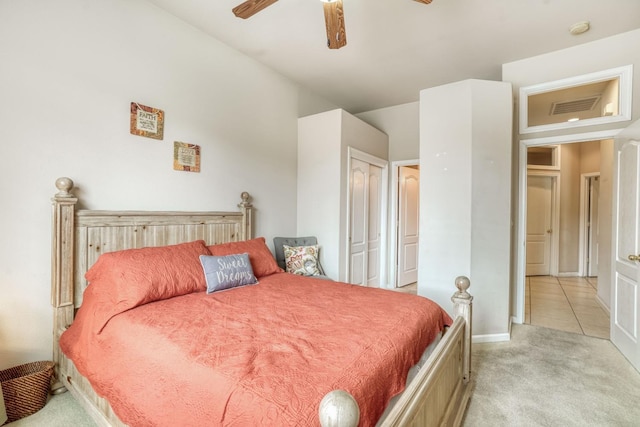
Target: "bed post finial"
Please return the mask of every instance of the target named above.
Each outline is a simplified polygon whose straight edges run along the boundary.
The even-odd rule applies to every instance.
[[[467,291],[470,286],[470,280],[465,276],[458,276],[455,280],[455,284],[458,290],[452,297],[451,299],[454,304],[454,317],[460,317],[464,318],[466,324],[463,354],[463,381],[467,384],[470,378],[471,356],[472,322],[471,324],[472,310],[472,305],[473,297]]]
[[[241,197],[242,201],[239,205],[239,207],[252,207],[252,205],[250,201],[251,197],[249,193],[245,191],[241,193]]]
[[[56,180],[55,185],[59,191],[54,197],[74,197],[70,192],[74,185],[73,181],[67,177],[61,177]]]
[[[253,206],[251,202],[251,197],[249,193],[245,191],[241,193],[241,197],[242,201],[238,205],[242,212],[244,216],[243,227],[242,232],[243,236],[241,236],[240,240],[247,240],[253,238],[252,231],[252,214]]]
[[[466,291],[470,286],[470,280],[465,276],[458,276],[455,281],[455,284],[458,290],[454,295],[454,297],[470,299],[474,298]]]
[[[360,411],[357,403],[351,394],[343,390],[333,390],[324,396],[320,403],[319,410],[320,423],[322,427],[357,427],[360,416]]]

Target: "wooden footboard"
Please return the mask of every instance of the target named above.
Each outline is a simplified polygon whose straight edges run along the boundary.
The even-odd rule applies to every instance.
[[[52,286],[51,301],[54,308],[53,353],[57,377],[100,426],[124,426],[112,410],[108,402],[97,395],[86,378],[77,371],[73,363],[59,350],[59,337],[72,323],[86,284],[84,274],[102,252],[148,246],[159,246],[200,239],[211,244],[250,239],[252,235],[252,206],[247,193],[242,194],[238,212],[186,212],[76,211],[77,198],[71,193],[73,182],[67,178],[60,178],[55,182],[59,192],[53,197],[52,274]],[[411,382],[388,415],[379,425],[384,426],[407,426],[426,427],[438,425],[460,426],[471,390],[470,374],[471,356],[471,320],[472,298],[467,292],[470,280],[465,277],[458,277],[455,282],[458,290],[452,298],[454,305],[454,323],[448,330],[423,367]],[[359,410],[356,402],[348,393],[338,390],[329,393],[320,404],[320,422],[323,427],[337,427],[358,426]]]
[[[470,284],[468,278],[460,276],[456,280],[457,291],[453,296],[455,320],[425,364],[407,387],[386,418],[379,423],[379,427],[411,427],[456,426],[461,425],[464,414],[472,389],[472,382],[470,377],[471,355],[471,329],[472,297],[467,291]],[[326,395],[321,404],[319,416],[322,427],[354,427],[358,425],[359,411],[356,401],[345,391],[332,391]]]
[[[471,389],[470,382],[463,380],[461,361],[464,348],[464,336],[465,322],[460,316],[444,337],[442,345],[438,347],[425,366],[405,391],[403,395],[381,426],[387,427],[396,426],[412,426],[419,427],[444,425],[449,426],[457,426],[461,424],[462,418]]]

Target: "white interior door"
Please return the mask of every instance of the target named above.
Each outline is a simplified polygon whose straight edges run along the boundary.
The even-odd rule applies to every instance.
[[[536,175],[528,175],[527,180],[527,220],[526,228],[527,232],[526,241],[526,275],[550,275],[550,256],[552,225],[552,195],[553,177]]]
[[[369,215],[368,213],[369,193],[368,189],[369,179],[369,163],[353,158],[351,159],[350,182],[350,232],[349,237],[350,248],[349,283],[364,285],[366,284],[367,270],[367,255],[368,251],[367,244]]]
[[[638,309],[640,305],[640,294],[638,290],[638,285],[640,281],[640,203],[640,141],[616,140],[614,155],[613,231],[612,282],[611,313],[611,340],[620,350],[636,369],[640,369],[640,342],[638,338],[639,322]]]
[[[368,212],[367,233],[367,252],[366,256],[367,272],[367,286],[380,287],[380,266],[381,234],[382,226],[381,222],[382,214],[382,168],[374,165],[369,164],[368,189],[368,202],[366,207]]]
[[[399,169],[398,196],[398,239],[397,286],[400,287],[412,283],[417,282],[418,268],[419,214],[419,191],[420,173],[419,169],[402,166]]]

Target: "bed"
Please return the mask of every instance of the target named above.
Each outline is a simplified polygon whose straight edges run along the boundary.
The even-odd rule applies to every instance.
[[[407,426],[460,425],[472,387],[470,373],[472,297],[468,294],[469,280],[464,277],[456,277],[452,319],[445,315],[435,317],[449,327],[405,388],[406,373],[439,332],[428,332],[421,319],[430,316],[427,298],[296,276],[273,269],[266,257],[251,255],[265,250],[264,239],[253,237],[252,210],[249,193],[242,193],[238,212],[174,212],[98,211],[78,209],[70,178],[56,180],[58,191],[52,199],[52,304],[54,308],[53,355],[58,380],[72,393],[99,425],[175,425],[177,419],[192,425],[238,425]],[[209,293],[195,274],[194,256],[227,257],[247,248],[258,284]],[[164,256],[153,271],[164,269],[185,254],[193,275],[187,267],[175,271],[177,287],[170,283],[164,292],[139,286],[127,288],[127,281],[118,279],[136,269],[121,263],[121,254],[141,265]],[[373,308],[383,300],[398,308],[390,321]],[[405,344],[396,344],[394,331],[412,329],[407,323],[415,322],[418,334],[404,337]],[[255,326],[259,317],[275,327],[268,333]],[[104,359],[100,364],[79,358],[80,352]],[[222,362],[231,370],[211,372],[209,368]],[[358,306],[366,306],[370,316],[359,320]],[[166,330],[173,340],[168,348],[160,347],[167,339],[160,331]],[[180,321],[177,314],[190,311],[210,315],[187,315]],[[311,312],[316,309],[311,321],[302,319],[302,312]],[[112,300],[115,291],[102,283],[117,283],[117,297]],[[213,384],[227,394],[210,395]],[[192,330],[186,323],[205,324],[201,330]],[[173,367],[171,372],[159,370],[165,363]],[[285,334],[285,324],[298,324]],[[81,349],[78,342],[85,340],[91,344]],[[375,361],[369,361],[369,353],[377,354]],[[94,378],[98,370],[107,378]],[[286,341],[281,335],[290,335],[294,341]],[[313,303],[303,299],[314,294]],[[133,348],[142,339],[146,345]],[[228,315],[221,308],[232,307]]]

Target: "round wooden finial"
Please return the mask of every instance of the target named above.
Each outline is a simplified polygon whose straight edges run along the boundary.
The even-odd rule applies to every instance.
[[[469,289],[470,285],[470,279],[465,276],[458,276],[455,280],[455,284],[458,290],[458,296],[467,296],[469,295],[467,291]]]
[[[56,195],[56,197],[74,197],[70,192],[74,185],[73,181],[67,177],[61,177],[56,180],[55,185],[59,191]]]
[[[358,405],[355,399],[347,392],[343,390],[333,390],[325,395],[321,401],[319,409],[320,423],[322,427],[357,427],[359,421],[360,413]]]
[[[250,202],[251,195],[246,191],[241,193],[241,197],[242,201],[239,205],[241,207],[251,207],[252,205]]]

